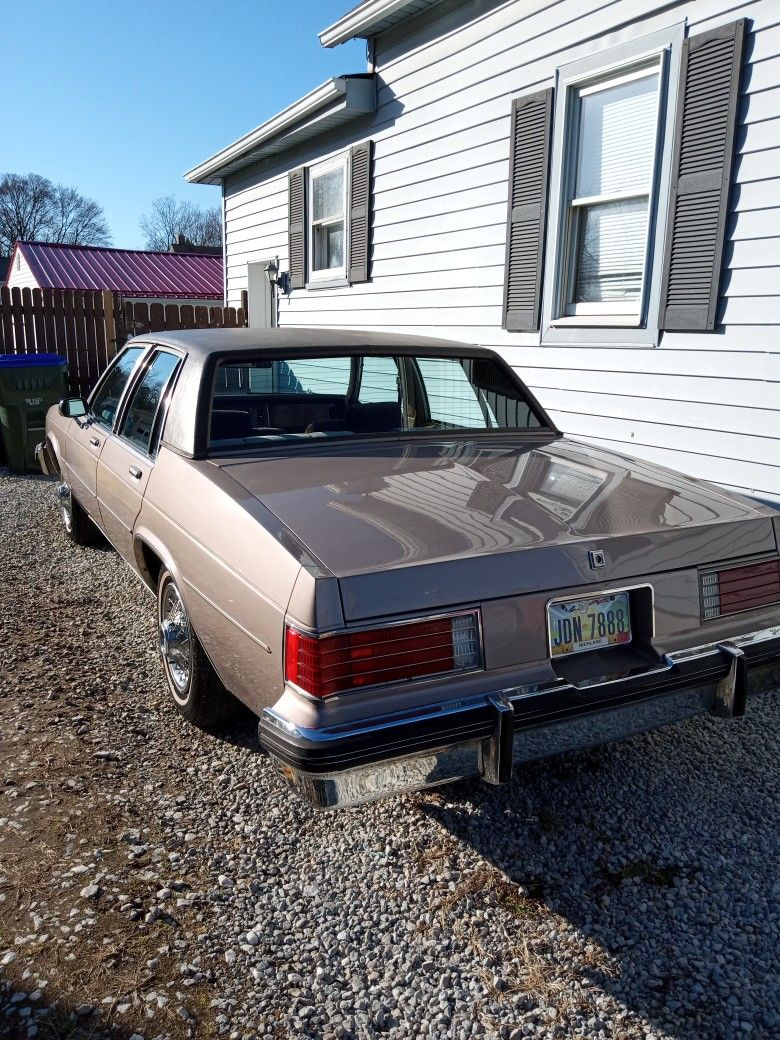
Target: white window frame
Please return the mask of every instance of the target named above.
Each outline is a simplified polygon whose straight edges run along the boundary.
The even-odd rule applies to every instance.
[[[306,214],[307,246],[307,287],[328,284],[345,284],[347,277],[347,269],[349,250],[349,176],[350,172],[349,161],[349,153],[344,153],[307,168]],[[315,245],[314,240],[315,226],[322,226],[338,224],[339,220],[331,218],[315,222],[313,217],[314,205],[313,185],[314,179],[338,169],[343,169],[343,214],[342,218],[344,227],[344,263],[338,267],[319,270],[314,270]]]
[[[656,346],[658,342],[658,323],[664,242],[667,218],[677,87],[684,34],[683,22],[672,27],[593,54],[557,70],[554,130],[551,162],[549,220],[547,228],[541,342],[545,345],[615,345]],[[657,68],[659,76],[656,147],[650,184],[645,262],[639,301],[571,304],[567,301],[575,261],[570,252],[570,220],[573,206],[618,199],[616,195],[574,200],[573,187],[578,158],[576,133],[579,121],[578,95],[647,75],[649,70]],[[632,193],[631,197],[645,196],[645,192]]]

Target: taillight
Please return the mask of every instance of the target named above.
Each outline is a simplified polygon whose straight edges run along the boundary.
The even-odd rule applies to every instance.
[[[700,573],[701,614],[703,621],[736,613],[756,607],[780,602],[780,558],[760,563]]]
[[[442,617],[323,637],[310,636],[291,626],[286,627],[285,654],[285,679],[311,695],[318,697],[377,685],[406,682],[426,677],[475,669],[481,666],[481,656],[478,611],[472,611]]]

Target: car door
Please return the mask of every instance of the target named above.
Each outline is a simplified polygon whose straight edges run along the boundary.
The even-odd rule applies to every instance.
[[[65,460],[72,492],[81,505],[97,523],[101,526],[101,517],[97,499],[97,464],[110,433],[124,391],[137,364],[148,345],[140,345],[127,348],[121,352],[109,367],[91,395],[86,416],[72,419],[68,426],[65,451]]]
[[[129,563],[134,564],[133,531],[159,444],[170,390],[182,359],[180,354],[168,349],[155,349],[136,374],[112,435],[107,440],[97,462],[97,492],[103,528],[112,544]]]

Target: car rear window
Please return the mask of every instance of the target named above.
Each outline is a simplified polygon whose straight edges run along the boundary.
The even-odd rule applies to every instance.
[[[283,440],[404,434],[411,435],[443,431],[528,430],[543,426],[520,382],[491,356],[452,356],[378,355],[373,353],[310,357],[226,359],[217,366],[210,412],[210,446],[222,451]]]

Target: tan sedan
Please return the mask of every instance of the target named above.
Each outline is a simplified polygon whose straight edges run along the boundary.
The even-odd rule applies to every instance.
[[[161,656],[170,693],[180,711],[197,726],[217,725],[240,700],[259,716],[260,738],[284,775],[316,806],[340,806],[474,775],[501,784],[522,761],[627,735],[703,712],[740,716],[749,690],[780,680],[780,513],[724,490],[627,456],[564,438],[505,361],[489,350],[429,339],[353,332],[284,329],[161,333],[129,342],[85,401],[71,398],[50,410],[38,456],[44,472],[56,475],[65,531],[79,545],[101,531],[156,596]]]

